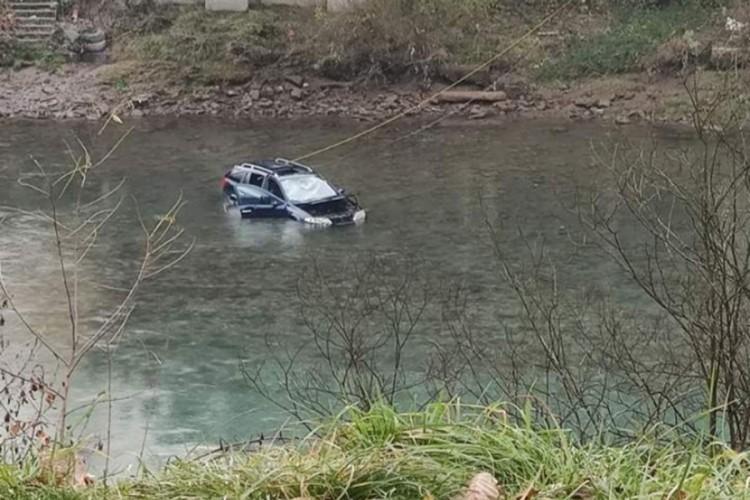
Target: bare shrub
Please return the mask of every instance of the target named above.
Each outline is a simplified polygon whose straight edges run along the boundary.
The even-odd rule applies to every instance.
[[[94,158],[80,140],[76,150],[69,148],[70,165],[63,171],[55,171],[32,159],[33,168],[18,180],[19,187],[26,189],[41,200],[39,208],[2,207],[8,214],[6,224],[15,217],[23,217],[23,224],[38,224],[52,250],[64,306],[66,332],[49,332],[46,324],[36,322],[14,291],[14,284],[4,271],[15,264],[11,261],[0,267],[0,298],[2,302],[2,324],[7,336],[29,346],[27,352],[14,353],[5,342],[0,353],[0,379],[4,385],[2,389],[5,424],[0,435],[0,449],[6,462],[18,462],[32,453],[43,452],[48,464],[60,464],[57,455],[75,447],[83,429],[73,427],[69,420],[72,409],[69,404],[75,374],[83,359],[96,348],[102,348],[109,358],[135,306],[135,297],[144,283],[179,263],[193,244],[184,242],[184,231],[176,220],[184,201],[180,197],[161,215],[148,221],[139,215],[141,253],[134,266],[124,265],[127,282],[125,286],[110,285],[107,289],[116,299],[101,321],[94,323],[82,315],[81,292],[94,281],[86,277],[91,270],[86,264],[112,219],[128,199],[122,191],[124,180],[107,189],[91,189],[115,149],[128,135],[129,130],[99,158]],[[117,268],[124,267],[119,260],[112,258],[107,262],[97,261],[97,267]],[[111,371],[109,372],[106,399],[111,422]],[[109,458],[109,438],[104,451]]]
[[[301,347],[260,366],[243,366],[244,377],[255,390],[301,419],[311,415],[327,415],[341,407],[351,405],[368,410],[376,401],[398,406],[400,399],[431,401],[443,387],[434,374],[439,372],[431,366],[429,332],[439,325],[443,297],[449,293],[450,286],[437,284],[425,278],[419,260],[371,257],[361,262],[354,260],[339,268],[333,276],[323,271],[318,262],[313,262],[298,280],[297,296],[300,316],[305,326],[305,339]],[[274,396],[274,388],[280,386],[285,394],[284,401]]]

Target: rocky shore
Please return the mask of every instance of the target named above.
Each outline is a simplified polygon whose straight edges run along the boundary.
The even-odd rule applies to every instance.
[[[407,111],[411,114],[442,115],[475,120],[485,120],[510,116],[586,119],[597,118],[620,124],[641,120],[677,122],[686,120],[687,95],[680,79],[654,80],[641,74],[583,82],[574,86],[541,87],[509,78],[496,82],[491,100],[470,99],[480,88],[470,85],[457,89],[469,98],[434,101],[414,109],[443,86],[437,85],[424,89],[406,85],[377,87],[361,84],[331,81],[292,75],[271,80],[253,81],[241,85],[213,86],[182,86],[159,83],[147,84],[121,89],[114,84],[102,83],[108,65],[66,64],[53,73],[34,67],[0,72],[0,119],[97,120],[115,111],[122,116],[211,116],[261,118],[297,118],[315,116],[331,116],[373,122]]]

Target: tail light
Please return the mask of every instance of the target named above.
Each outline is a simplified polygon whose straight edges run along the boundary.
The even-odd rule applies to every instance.
[[[228,181],[226,177],[222,177],[221,180],[220,185],[222,190],[225,189],[228,183]]]

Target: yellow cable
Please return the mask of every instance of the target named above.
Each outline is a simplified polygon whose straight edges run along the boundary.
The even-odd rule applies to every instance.
[[[329,151],[347,144],[372,133],[420,109],[442,94],[456,87],[506,54],[516,47],[539,30],[551,20],[559,15],[572,4],[576,0],[567,0],[562,6],[546,17],[522,36],[516,40],[504,49],[456,81],[408,109],[392,117],[361,132],[335,143],[294,159],[294,161],[299,161],[307,159]]]

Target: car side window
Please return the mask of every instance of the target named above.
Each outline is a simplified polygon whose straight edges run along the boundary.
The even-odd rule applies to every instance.
[[[256,204],[260,202],[262,198],[263,194],[260,190],[254,187],[240,186],[237,191],[239,198],[238,203],[239,205],[252,204]]]
[[[268,183],[267,190],[277,197],[281,199],[284,199],[282,191],[278,183],[273,178],[269,178]]]
[[[261,187],[263,183],[264,176],[258,173],[251,173],[250,177],[249,178],[249,184],[256,186]]]
[[[231,171],[228,175],[227,177],[233,181],[236,182],[241,182],[241,175],[234,171]]]

